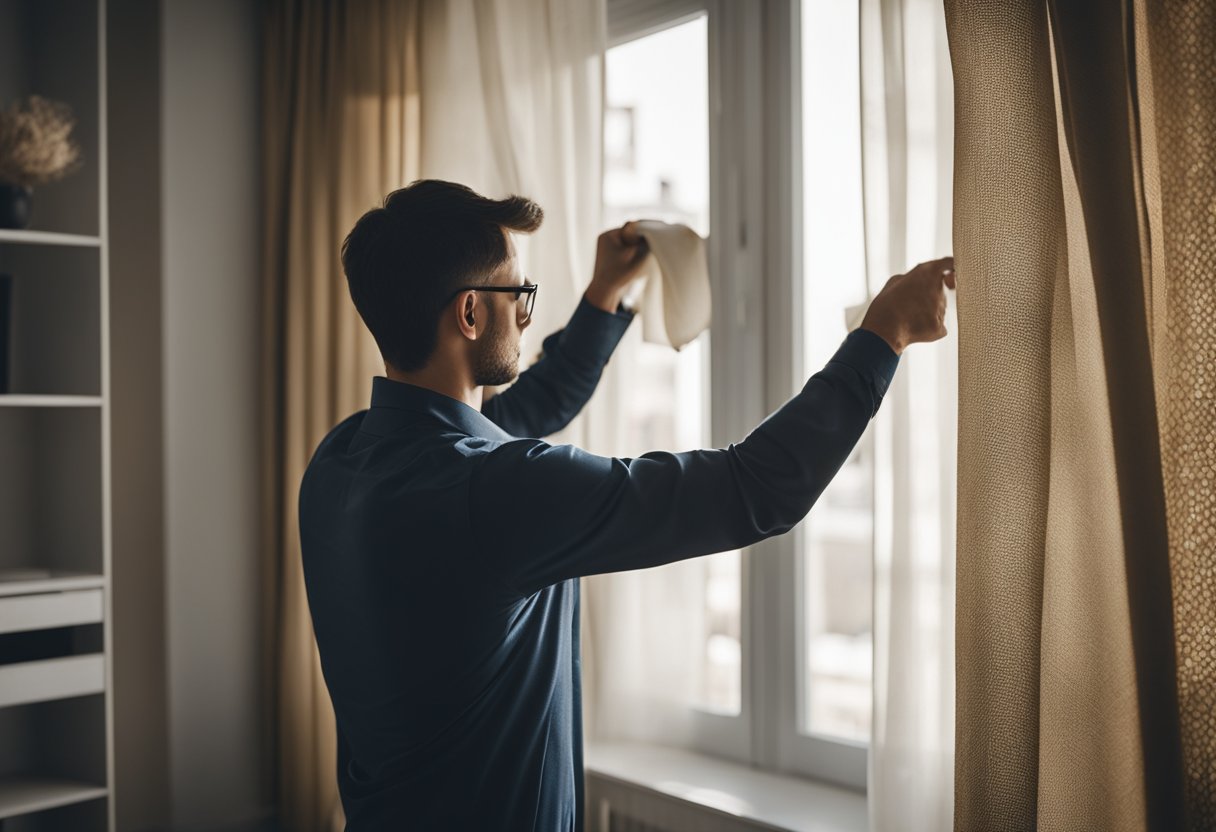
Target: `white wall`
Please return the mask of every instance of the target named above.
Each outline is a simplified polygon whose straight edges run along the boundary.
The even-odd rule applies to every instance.
[[[163,338],[166,619],[171,810],[174,830],[225,830],[257,821],[266,806],[260,783],[259,665],[258,420],[259,175],[258,170],[258,4],[244,0],[163,0],[162,59]]]

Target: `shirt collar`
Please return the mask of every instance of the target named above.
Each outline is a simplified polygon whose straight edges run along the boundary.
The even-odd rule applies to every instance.
[[[430,416],[470,436],[500,440],[513,438],[478,411],[460,401],[430,389],[378,376],[373,379],[370,416],[383,409],[414,412]],[[375,418],[372,425],[367,425],[365,420],[365,429],[370,427],[375,433]]]

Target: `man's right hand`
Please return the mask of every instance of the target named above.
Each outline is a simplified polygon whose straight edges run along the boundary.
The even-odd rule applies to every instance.
[[[584,296],[589,303],[608,312],[615,312],[631,282],[638,276],[649,251],[646,241],[637,231],[637,221],[630,221],[620,227],[603,232],[598,238],[596,258],[592,280]]]
[[[898,356],[910,344],[931,342],[943,338],[947,333],[944,323],[946,304],[944,288],[956,288],[953,256],[920,264],[906,274],[891,277],[871,303],[860,327],[881,336]]]

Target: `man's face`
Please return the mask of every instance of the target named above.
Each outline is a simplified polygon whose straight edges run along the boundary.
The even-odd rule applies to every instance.
[[[496,386],[509,383],[518,376],[521,351],[521,334],[528,324],[520,325],[520,305],[512,293],[485,292],[480,295],[487,312],[487,328],[483,336],[476,343],[473,361],[474,383],[480,386]],[[507,234],[509,259],[491,281],[491,285],[511,286],[524,284],[524,278],[520,269],[511,237]]]

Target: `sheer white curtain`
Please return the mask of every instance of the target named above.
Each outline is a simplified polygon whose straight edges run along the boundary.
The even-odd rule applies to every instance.
[[[908,349],[877,424],[874,604],[874,703],[869,776],[870,827],[877,832],[943,832],[952,828],[954,716],[954,536],[957,369],[956,324],[952,308],[946,323],[953,334],[943,342]],[[870,290],[875,293],[890,275],[902,272],[916,263],[950,253],[952,174],[952,86],[943,10],[935,0],[861,0],[862,121],[866,260]]]
[[[565,323],[592,274],[596,237],[600,230],[603,54],[606,47],[606,14],[604,0],[452,0],[424,4],[421,45],[421,177],[454,180],[494,198],[514,192],[535,199],[545,210],[545,223],[534,236],[518,240],[524,270],[541,287],[525,350],[538,350],[542,338]]]
[[[596,576],[584,581],[584,691],[588,739],[602,741],[630,740],[689,746],[699,738],[697,708],[718,704],[724,711],[737,710],[738,672],[728,661],[715,664],[706,657],[716,620],[706,598],[716,586],[727,606],[738,607],[737,563],[696,559],[647,570]],[[709,233],[709,118],[708,21],[701,16],[612,48],[606,59],[607,106],[611,115],[606,134],[605,222],[613,226],[628,219],[653,218],[686,224],[704,236]],[[603,455],[634,456],[654,450],[686,450],[709,446],[707,379],[708,334],[676,353],[666,346],[642,343],[641,325],[635,322],[618,348],[588,412],[588,448]]]

